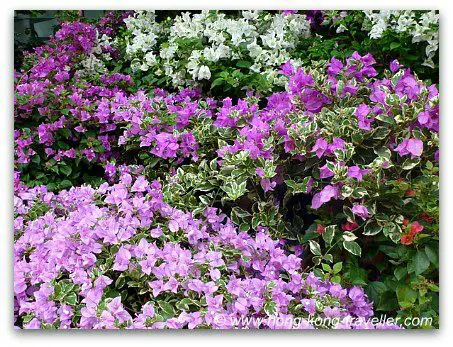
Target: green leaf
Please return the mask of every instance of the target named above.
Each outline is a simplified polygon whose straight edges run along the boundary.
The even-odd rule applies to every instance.
[[[61,189],[70,188],[72,186],[72,182],[66,179],[60,182],[59,187]]]
[[[392,118],[384,114],[382,114],[377,116],[376,115],[376,119],[380,120],[380,121],[393,125],[397,124],[396,123],[396,121]]]
[[[276,312],[276,303],[273,301],[269,301],[265,303],[264,308],[265,311],[268,316],[273,316]]]
[[[400,266],[396,268],[395,267],[394,274],[395,278],[399,281],[407,275],[407,268],[404,266]]]
[[[383,292],[387,291],[387,286],[382,282],[377,281],[374,281],[369,283],[369,285],[372,287],[380,294],[385,293]]]
[[[440,289],[439,286],[433,283],[429,283],[428,286],[428,287],[431,291],[438,292],[439,292]]]
[[[429,268],[430,262],[424,250],[418,250],[414,258],[413,258],[415,274],[418,275],[422,274],[425,271]]]
[[[399,42],[392,42],[390,45],[390,50],[394,50],[400,47],[401,45],[401,43]]]
[[[231,214],[237,216],[239,218],[244,218],[249,217],[252,215],[247,211],[237,206],[236,206],[232,208]]]
[[[39,155],[34,155],[31,159],[32,162],[37,164],[39,165],[41,161],[41,159]]]
[[[58,283],[56,285],[55,283],[53,297],[57,300],[61,300],[64,294],[62,286]]]
[[[344,207],[343,205],[343,212],[347,218],[350,222],[355,222],[355,218],[351,208],[350,207],[345,205]]]
[[[189,298],[185,298],[176,303],[176,308],[182,311],[189,311],[189,305],[193,304],[193,300]]]
[[[122,273],[117,279],[115,282],[115,286],[117,289],[121,289],[125,284],[126,280],[125,275],[124,277]]]
[[[307,176],[300,182],[296,182],[293,180],[285,180],[285,182],[290,189],[290,191],[294,194],[302,193],[306,193],[308,184],[310,182],[311,178],[311,176]]]
[[[245,232],[246,232],[250,229],[250,225],[247,223],[245,222],[241,224],[240,225],[239,227],[240,231]]]
[[[371,300],[375,302],[379,302],[381,298],[383,293],[387,292],[387,286],[382,282],[377,281],[373,281],[373,282],[368,283],[367,290],[368,295],[369,295]]]
[[[342,235],[343,239],[348,242],[351,241],[353,241],[357,239],[357,236],[353,233],[349,231],[344,231]]]
[[[248,68],[253,65],[253,63],[249,61],[241,60],[239,60],[236,64],[237,67],[244,68]]]
[[[158,157],[154,157],[150,158],[147,162],[147,168],[153,168],[160,160],[160,158]]]
[[[384,223],[389,222],[391,218],[387,215],[383,213],[376,213],[374,216],[376,222]]]
[[[322,257],[320,256],[314,256],[312,259],[312,260],[315,265],[319,265],[321,263],[322,259]]]
[[[366,285],[368,281],[367,278],[367,273],[364,269],[356,267],[358,266],[356,265],[352,266],[354,267],[349,267],[347,272],[345,274],[346,279],[353,285],[358,285],[362,286]]]
[[[260,216],[261,215],[257,214],[253,216],[251,225],[252,229],[256,230],[256,228],[260,225],[261,221]]]
[[[223,78],[217,78],[212,82],[211,87],[211,89],[216,88],[214,87],[219,86],[223,84],[224,82]]]
[[[411,308],[417,299],[417,292],[406,285],[400,285],[402,286],[398,286],[396,292],[399,305],[404,309]]]
[[[161,309],[161,311],[163,315],[166,319],[171,318],[175,316],[175,312],[173,307],[170,303],[163,301],[158,301],[158,304]]]
[[[354,241],[344,241],[343,243],[343,247],[350,253],[354,255],[360,256],[361,254],[361,249],[358,243]]]
[[[323,238],[325,242],[329,245],[332,243],[337,227],[336,225],[331,225],[326,227],[324,232],[322,235]]]
[[[22,315],[22,319],[23,323],[28,323],[35,317],[34,314],[30,313],[28,314],[27,314],[23,316]]]
[[[295,193],[305,193],[307,192],[307,188],[309,183],[311,179],[311,176],[307,176],[301,181],[303,182],[298,183],[298,190],[295,191]]]
[[[67,304],[72,305],[76,305],[77,303],[77,296],[75,292],[68,294],[64,299]]]
[[[319,256],[321,255],[321,251],[319,243],[313,240],[309,240],[310,251],[315,255]]]
[[[67,176],[68,176],[72,173],[72,169],[71,167],[66,165],[62,165],[60,168],[60,172],[61,172]]]
[[[342,262],[337,262],[339,263],[335,263],[333,267],[333,272],[336,274],[340,272],[342,270],[343,264]]]
[[[391,222],[387,224],[386,224],[383,229],[383,233],[385,236],[390,238],[393,242],[398,243],[401,237],[402,231],[400,226],[395,223]]]
[[[330,281],[334,283],[339,283],[337,284],[341,283],[341,277],[338,275],[333,276],[330,280]]]
[[[382,230],[382,226],[381,226],[374,221],[370,220],[365,224],[365,225],[363,234],[367,236],[372,236],[377,234]]]
[[[205,205],[207,205],[211,202],[210,201],[209,197],[205,195],[200,195],[202,196],[199,196],[200,201]]]
[[[326,254],[323,256],[323,260],[324,259],[329,262],[332,263],[333,263],[333,255],[331,254]]]
[[[362,198],[366,195],[368,195],[368,193],[365,188],[359,187],[358,187],[353,190],[352,195],[353,198],[358,199]]]
[[[345,198],[349,197],[352,193],[353,192],[353,188],[350,187],[346,185],[344,185],[341,189],[341,194],[343,198]]]
[[[328,273],[329,273],[333,270],[332,269],[328,264],[323,263],[322,265],[321,263],[322,269]]]
[[[383,147],[379,148],[374,150],[374,151],[378,156],[383,158],[387,160],[390,160],[391,156],[391,151],[386,147]]]
[[[425,247],[425,252],[431,263],[437,268],[439,267],[439,259],[437,251],[430,246],[428,245],[426,246]]]
[[[376,310],[378,311],[382,311],[386,312],[395,311],[399,309],[399,307],[396,296],[395,291],[387,291],[384,293],[379,295],[379,303],[376,302]]]
[[[372,134],[373,138],[376,139],[385,139],[388,135],[390,133],[391,129],[381,126],[380,126],[376,128],[375,129]]]
[[[416,158],[412,159],[413,158],[408,158],[403,162],[402,167],[402,169],[405,170],[410,170],[418,165],[420,161],[420,158]]]

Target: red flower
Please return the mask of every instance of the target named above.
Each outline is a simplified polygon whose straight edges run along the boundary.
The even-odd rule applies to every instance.
[[[342,225],[342,230],[345,231],[351,231],[359,227],[359,225],[358,224],[354,222],[349,222],[350,221],[346,222],[346,223]]]
[[[409,224],[409,220],[405,218],[403,221],[403,225],[407,226]]]
[[[319,235],[322,235],[324,233],[325,229],[325,227],[324,226],[319,224],[318,226],[317,224],[317,230],[316,230]]]
[[[428,215],[427,213],[423,212],[421,215],[421,217],[424,221],[428,223],[432,223],[434,219],[434,218]]]
[[[409,245],[412,244],[414,237],[412,234],[406,234],[402,236],[400,240],[401,244],[405,245]]]
[[[420,222],[416,221],[411,224],[410,233],[411,235],[415,235],[420,233],[424,228],[424,226],[419,223]]]
[[[405,196],[410,197],[412,197],[416,195],[416,191],[412,189],[408,189],[405,193]]]

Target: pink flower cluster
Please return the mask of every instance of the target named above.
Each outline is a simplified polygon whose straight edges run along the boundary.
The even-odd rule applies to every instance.
[[[128,328],[132,329],[153,328],[191,328],[207,326],[214,328],[231,328],[235,318],[280,315],[334,317],[344,318],[349,317],[368,318],[374,313],[362,289],[355,287],[348,290],[339,285],[323,281],[312,274],[304,275],[301,271],[301,258],[270,237],[265,228],[261,228],[255,236],[237,230],[228,218],[214,208],[208,208],[201,219],[193,217],[191,213],[175,209],[164,202],[159,181],[149,182],[142,176],[137,177],[131,172],[122,174],[120,181],[114,185],[103,184],[97,189],[87,186],[78,187],[56,194],[47,192],[46,187],[18,188],[15,197],[15,208],[17,215],[15,223],[14,270],[15,313],[20,320],[27,318],[24,328],[38,328],[48,325],[61,328]],[[29,213],[39,203],[49,208],[35,219],[29,219]],[[143,299],[143,306],[131,308],[125,305],[134,294]],[[361,328],[384,328],[382,326],[365,325]],[[177,308],[168,311],[169,303]],[[307,319],[305,328],[311,327]],[[125,282],[118,284],[122,276]],[[125,285],[129,289],[121,292]]]

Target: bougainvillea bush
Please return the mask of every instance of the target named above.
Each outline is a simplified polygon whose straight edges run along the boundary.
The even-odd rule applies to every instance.
[[[178,12],[116,11],[91,24],[78,19],[61,23],[61,28],[47,43],[26,54],[21,69],[15,72],[15,122],[14,321],[18,328],[97,329],[191,329],[195,328],[330,329],[378,329],[431,328],[439,326],[439,94],[434,71],[429,79],[417,75],[419,65],[432,70],[437,66],[435,12],[380,13],[353,11],[237,11]],[[394,57],[351,50],[357,42],[345,38],[346,24],[372,31],[366,41],[401,31],[400,19],[413,39],[411,52],[427,41],[426,55],[418,57],[415,72],[399,54]],[[329,49],[337,35],[341,35],[341,55]]]

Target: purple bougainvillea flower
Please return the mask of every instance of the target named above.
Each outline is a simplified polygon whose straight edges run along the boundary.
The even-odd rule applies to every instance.
[[[30,322],[25,325],[25,328],[28,329],[41,329],[41,323],[37,318],[33,318]]]
[[[115,185],[104,184],[101,188],[95,189],[84,186],[62,191],[56,196],[50,192],[49,199],[60,202],[69,213],[48,214],[28,223],[15,246],[17,257],[15,268],[15,293],[20,310],[31,310],[36,317],[24,328],[39,328],[44,324],[58,322],[61,328],[109,329],[120,328],[136,329],[149,328],[194,328],[204,325],[215,328],[231,328],[229,321],[218,324],[215,317],[220,313],[223,317],[252,316],[265,313],[263,309],[270,282],[275,283],[270,294],[277,310],[281,311],[290,306],[296,296],[306,312],[316,314],[319,301],[324,306],[320,316],[336,317],[339,312],[364,318],[372,316],[372,306],[364,293],[357,289],[348,291],[340,286],[321,279],[312,274],[305,276],[300,271],[302,260],[299,253],[284,248],[286,244],[272,238],[265,227],[258,226],[256,236],[239,231],[233,223],[215,208],[207,208],[201,219],[196,219],[191,212],[184,212],[164,203],[160,183],[156,180],[147,186],[147,200],[141,192],[132,192],[133,179],[127,170],[121,169],[121,182]],[[103,275],[93,276],[94,262],[84,263],[83,258],[92,252],[102,258],[104,246],[111,251],[117,249],[112,271],[119,272],[139,271],[150,279],[146,284],[151,293],[151,302],[145,303],[132,314],[126,310],[120,296],[109,297],[113,280]],[[56,261],[71,271],[70,280],[74,282],[81,307],[62,304],[52,299],[53,286],[45,284],[54,279],[58,280],[59,272],[54,270]],[[162,313],[160,305],[155,308],[154,301],[190,296],[201,303],[201,309],[193,312],[178,309],[174,317],[155,324],[146,319]],[[148,221],[153,212],[159,215],[155,228],[171,229],[178,232],[183,242],[165,241],[166,237],[151,241],[143,237],[143,223]],[[120,188],[126,189],[127,195],[122,204],[103,202],[102,209],[94,202],[99,194],[107,194]],[[318,195],[323,203],[339,195],[338,186],[326,186]],[[132,229],[117,250],[118,239],[106,240],[104,228],[116,235],[122,233],[122,229]],[[224,247],[232,248],[241,254],[239,262],[232,261],[223,251]],[[37,226],[49,224],[55,232],[34,237]],[[36,188],[30,188],[28,194],[23,194],[24,202],[33,201]],[[338,301],[334,306],[326,305],[324,298],[327,292]],[[37,248],[27,260],[23,255],[30,246]],[[47,269],[41,272],[29,271],[31,267]],[[223,302],[223,292],[228,294],[229,302]],[[94,228],[82,239],[87,229],[90,225]],[[132,239],[132,235],[140,236],[140,241]],[[61,247],[67,256],[61,258]],[[220,289],[219,280],[226,282]],[[74,203],[81,207],[74,211]],[[71,231],[71,238],[64,238]],[[80,311],[80,318],[74,318]],[[205,296],[206,303],[200,301]]]
[[[422,154],[423,150],[423,142],[419,139],[413,138],[415,139],[409,139],[406,147],[409,152],[410,153],[414,156],[419,156]]]
[[[332,58],[329,64],[328,63],[328,68],[327,70],[328,74],[332,76],[336,76],[343,68],[344,65],[343,64],[341,61],[334,57],[332,57]]]
[[[127,190],[124,186],[124,185],[119,184],[114,186],[114,188],[109,195],[105,198],[105,202],[119,205],[120,203],[124,201],[127,196]]]
[[[418,122],[422,127],[426,128],[431,131],[436,132],[440,131],[439,130],[439,107],[438,105],[434,107],[427,107],[426,106],[425,111],[419,113],[418,118]]]
[[[396,73],[402,66],[398,61],[398,60],[394,59],[396,60],[391,61],[390,64],[390,70],[394,73]]]
[[[262,179],[261,178],[260,183],[264,191],[266,192],[270,191],[274,189],[276,185],[276,182],[266,178],[267,179]]]
[[[399,79],[397,84],[395,88],[396,93],[401,97],[405,95],[411,100],[413,100],[417,98],[420,93],[421,89],[421,88],[420,84],[410,72],[410,70],[405,70],[404,75]]]
[[[314,209],[317,209],[325,203],[329,201],[333,198],[338,198],[339,194],[339,190],[337,186],[327,185],[328,186],[324,187],[322,191],[317,193],[313,196],[312,202],[312,206],[310,206]]]
[[[326,164],[320,168],[320,179],[327,178],[334,176],[334,174],[327,166],[327,164]]]
[[[423,143],[420,139],[414,138],[410,138],[412,139],[406,139],[401,142],[395,149],[395,151],[399,153],[402,157],[403,156],[410,154],[414,157],[420,157],[423,151]]]
[[[348,177],[355,178],[359,181],[361,181],[363,180],[363,176],[369,173],[370,170],[368,169],[360,169],[360,167],[356,165],[348,168],[348,172],[347,173]]]
[[[151,281],[147,284],[149,285],[153,292],[153,296],[156,297],[163,291],[165,290],[164,282],[161,280],[154,280],[156,281]]]
[[[280,68],[282,74],[288,76],[288,77],[293,75],[294,73],[294,68],[291,62],[292,61],[287,61],[287,62],[283,64]]]
[[[287,16],[285,15],[295,14],[299,11],[297,10],[284,10],[282,11],[283,15]]]
[[[324,18],[323,11],[319,10],[309,10],[306,15],[308,20],[309,20],[312,28],[314,29],[320,26],[323,22]]]
[[[155,136],[156,143],[156,147],[150,151],[157,156],[161,157],[165,159],[169,158],[173,158],[177,156],[177,151],[179,147],[177,142],[177,138],[171,134],[162,132]]]
[[[265,173],[263,169],[259,167],[255,169],[255,171],[258,176],[263,177],[265,176]]]
[[[175,220],[171,220],[168,224],[169,230],[174,233],[175,231],[176,233],[179,229],[179,225],[177,221]]]
[[[357,107],[355,114],[358,120],[358,125],[360,129],[368,131],[371,130],[371,125],[374,121],[374,119],[372,118],[368,118],[368,114],[371,112],[371,108],[367,105],[366,104],[362,104]]]
[[[332,139],[332,143],[328,145],[328,148],[327,148],[330,153],[334,153],[335,150],[343,150],[345,147],[345,142],[344,140],[340,138],[335,137]]]
[[[310,75],[305,73],[302,69],[298,69],[290,79],[288,83],[288,87],[290,90],[292,94],[297,95],[301,93],[305,90],[306,87],[310,87],[314,85],[314,81],[312,76]]]
[[[119,271],[123,271],[127,269],[131,258],[131,254],[129,250],[124,247],[121,247],[116,254],[115,258],[115,262],[113,266],[113,270]]]
[[[305,310],[306,311],[311,315],[313,315],[316,311],[316,300],[312,299],[302,299],[301,302]]]
[[[143,176],[139,176],[135,182],[131,189],[132,192],[144,192],[149,185],[149,184],[145,177]]]
[[[328,145],[327,141],[326,140],[322,138],[318,138],[315,143],[311,151],[311,152],[315,152],[319,159],[320,158],[321,158],[327,149]]]
[[[326,96],[322,93],[317,90],[310,88],[305,88],[299,95],[302,102],[307,110],[311,112],[316,113],[320,111],[326,104],[330,104],[331,100]]]
[[[348,295],[353,301],[358,301],[362,300],[362,298],[364,293],[362,288],[355,286],[351,288]]]
[[[352,207],[352,211],[354,214],[355,215],[363,219],[364,220],[368,219],[370,215],[368,210],[367,207],[359,204],[357,204]]]

